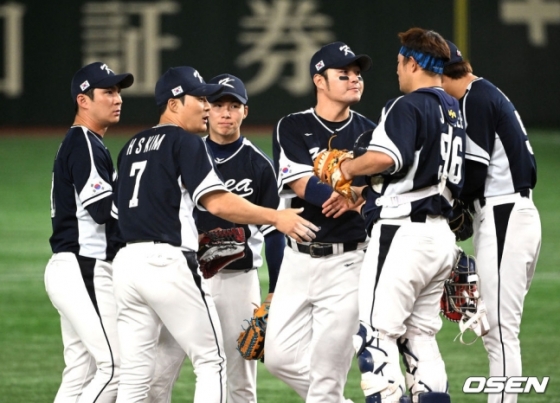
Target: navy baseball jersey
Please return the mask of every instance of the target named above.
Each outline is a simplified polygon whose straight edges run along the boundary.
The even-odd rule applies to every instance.
[[[302,216],[322,229],[316,235],[315,242],[335,243],[340,242],[363,242],[366,238],[364,219],[356,211],[348,211],[338,218],[326,217],[322,214],[322,208],[296,196],[287,184],[293,181],[313,174],[313,161],[322,150],[328,149],[330,140],[330,148],[352,150],[355,142],[359,135],[368,130],[375,128],[375,123],[352,110],[348,119],[342,122],[329,122],[319,117],[312,108],[304,111],[288,115],[280,120],[275,128],[273,138],[273,153],[275,166],[278,176],[278,190],[282,197],[286,197],[291,203],[288,207],[296,208],[305,207]],[[353,179],[352,185],[361,186],[366,185],[363,176]]]
[[[187,251],[196,251],[198,247],[198,234],[193,216],[194,207],[205,210],[199,203],[200,197],[207,193],[218,190],[227,190],[217,173],[203,141],[199,136],[188,132],[173,124],[157,126],[139,133],[127,142],[119,154],[118,161],[119,180],[115,194],[115,205],[112,212],[117,218],[124,242],[145,241],[152,241],[168,243]],[[142,185],[149,182],[149,186]]]
[[[461,195],[462,199],[469,201],[483,197],[487,197],[511,194],[534,188],[536,183],[536,161],[525,130],[520,117],[514,106],[506,96],[490,82],[482,78],[478,78],[469,84],[466,93],[460,101],[462,111],[465,118],[465,127],[467,135],[466,150],[466,167],[468,174]],[[468,116],[477,117],[467,120]]]
[[[214,158],[215,163],[224,181],[226,188],[233,193],[257,205],[274,209],[278,209],[280,200],[276,187],[276,177],[272,163],[268,157],[258,148],[245,138],[241,136],[238,140],[230,144],[220,145],[205,137],[205,141]],[[244,257],[228,265],[227,269],[245,269],[262,266],[261,251],[265,236],[276,230],[273,226],[267,225],[258,226],[254,225],[242,225],[233,223],[211,214],[206,211],[197,213],[196,220],[198,231],[206,231],[218,228],[229,228],[239,226],[244,227],[247,240]]]
[[[423,88],[388,102],[383,110],[379,124],[373,133],[368,150],[385,153],[393,159],[394,165],[385,172],[370,179],[370,188],[367,194],[367,201],[363,210],[368,227],[380,218],[423,217],[430,215],[448,217],[451,211],[451,200],[459,196],[464,180],[464,154],[465,132],[458,102],[438,87]],[[446,176],[442,185],[443,172]]]
[[[117,223],[111,215],[111,204],[116,174],[109,151],[104,145],[102,137],[83,126],[72,126],[67,133],[58,150],[53,167],[51,195],[51,215],[53,232],[50,241],[53,253],[70,252],[83,256],[103,260],[112,260],[120,245],[117,240]]]

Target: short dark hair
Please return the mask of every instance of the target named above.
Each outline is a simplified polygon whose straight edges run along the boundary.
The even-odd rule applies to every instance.
[[[452,79],[458,79],[464,77],[468,74],[473,72],[472,67],[468,61],[465,60],[444,66],[444,75]]]
[[[166,103],[158,107],[159,113],[160,116],[164,114],[167,108],[168,102],[166,102]],[[184,106],[185,102],[185,98],[187,94],[185,94],[182,96],[174,99],[179,99]]]
[[[443,37],[438,33],[432,30],[428,30],[416,27],[414,27],[404,32],[400,32],[398,35],[402,45],[409,49],[429,55],[436,59],[440,59],[446,61],[450,60],[450,52],[449,47]],[[438,75],[437,73],[425,69],[426,73],[432,76]],[[408,63],[408,58],[405,57],[404,64]]]
[[[88,96],[92,101],[94,98],[94,89],[96,88],[91,88],[82,94]],[[79,109],[76,100],[75,102],[75,111],[76,115]]]

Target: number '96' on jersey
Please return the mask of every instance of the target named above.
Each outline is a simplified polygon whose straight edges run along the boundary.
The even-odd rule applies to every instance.
[[[395,164],[385,172],[369,179],[371,187],[364,210],[368,227],[380,218],[397,218],[411,216],[448,216],[451,212],[450,200],[459,196],[464,180],[465,133],[463,126],[463,121],[458,102],[438,87],[423,88],[388,102],[383,110],[379,124],[372,134],[368,150],[381,152],[391,156]],[[411,200],[395,206],[384,205],[379,201],[392,199]],[[413,199],[421,193],[424,197]]]

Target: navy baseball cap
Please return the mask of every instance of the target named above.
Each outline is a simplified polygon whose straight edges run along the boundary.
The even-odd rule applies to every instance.
[[[450,50],[450,60],[445,63],[446,66],[461,62],[463,61],[462,53],[461,52],[454,43],[448,40],[446,40]]]
[[[155,91],[155,99],[158,106],[165,105],[169,99],[181,97],[185,95],[198,96],[209,96],[218,93],[222,90],[222,86],[218,84],[207,84],[197,70],[188,66],[170,67],[159,79],[156,84]]]
[[[82,94],[93,88],[109,88],[117,85],[121,88],[128,88],[133,84],[134,80],[133,75],[129,73],[121,74],[115,74],[105,63],[99,62],[94,62],[79,69],[73,76],[71,84],[71,95],[75,103],[78,94]]]
[[[372,61],[370,57],[364,54],[356,55],[350,48],[350,47],[342,42],[334,42],[324,46],[312,56],[310,64],[310,74],[313,79],[314,74],[319,74],[329,68],[339,68],[344,67],[352,63],[357,62],[362,72],[364,72],[370,69],[372,65]]]
[[[209,102],[215,102],[225,95],[230,95],[237,99],[242,104],[247,104],[248,98],[247,92],[243,82],[237,77],[230,74],[221,74],[209,80],[208,84],[220,84],[223,88],[221,92],[215,95],[209,96],[208,99]]]

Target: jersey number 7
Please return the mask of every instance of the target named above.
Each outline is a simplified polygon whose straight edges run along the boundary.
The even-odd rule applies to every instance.
[[[145,169],[147,164],[146,160],[143,161],[135,162],[131,165],[130,178],[136,175],[136,179],[132,197],[129,202],[129,208],[138,207],[138,197],[140,182],[143,173]]]

